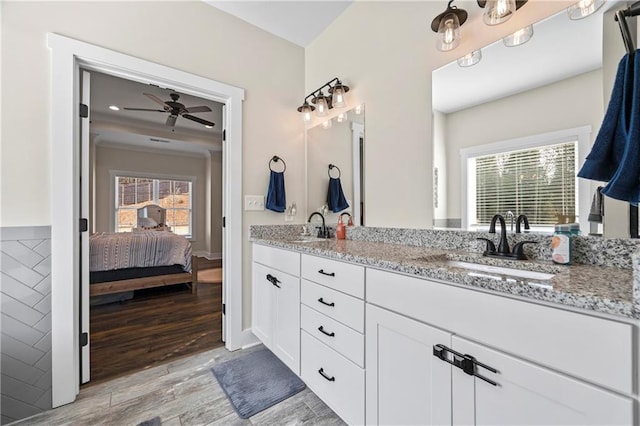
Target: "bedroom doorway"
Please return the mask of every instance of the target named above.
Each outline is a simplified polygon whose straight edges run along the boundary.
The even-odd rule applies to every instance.
[[[224,268],[224,302],[226,306],[225,327],[226,349],[235,350],[254,341],[250,331],[242,327],[242,161],[242,105],[245,90],[230,85],[55,34],[48,33],[47,45],[51,50],[52,79],[51,92],[51,144],[56,148],[51,151],[51,183],[58,195],[51,200],[51,232],[52,260],[51,267],[52,339],[52,406],[57,407],[74,401],[79,392],[80,378],[80,357],[82,336],[79,322],[80,308],[79,298],[80,244],[78,236],[81,226],[79,211],[79,168],[78,155],[80,119],[79,68],[107,73],[140,82],[175,88],[181,92],[199,96],[225,104],[226,113],[224,117],[226,140],[223,150],[224,171],[223,178],[223,215],[228,218],[223,234]]]
[[[90,307],[82,310],[83,319],[88,314],[90,338],[82,353],[82,382],[96,383],[189,355],[222,346],[222,175],[223,104],[152,84],[144,84],[99,72],[82,70],[82,94],[91,93],[82,100],[89,108],[89,142],[86,155],[81,155],[83,182],[88,188],[88,208],[80,214],[87,217],[91,243],[92,259],[100,259],[89,264],[91,273],[82,275],[83,283],[89,281]],[[166,253],[179,249],[181,255],[179,259]],[[130,257],[123,262],[123,254]]]

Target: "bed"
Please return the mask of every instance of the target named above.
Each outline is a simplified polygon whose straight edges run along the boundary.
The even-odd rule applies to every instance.
[[[196,290],[196,281],[192,272],[192,248],[188,240],[167,230],[163,222],[141,220],[139,212],[138,227],[132,232],[108,233],[97,233],[90,236],[90,296],[108,295],[142,289],[180,284],[190,284],[194,294]],[[151,226],[140,226],[141,222]],[[162,209],[157,206],[151,207]]]

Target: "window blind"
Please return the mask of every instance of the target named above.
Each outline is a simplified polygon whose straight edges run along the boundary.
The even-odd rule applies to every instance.
[[[494,215],[512,211],[515,215],[526,214],[531,224],[540,225],[552,225],[558,222],[559,215],[574,215],[576,210],[576,151],[577,141],[544,146],[536,148],[475,157],[476,181],[476,224],[488,224]]]

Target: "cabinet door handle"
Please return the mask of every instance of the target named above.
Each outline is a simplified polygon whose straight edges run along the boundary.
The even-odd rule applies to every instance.
[[[318,273],[328,276],[335,277],[335,273],[333,272],[329,272],[331,273],[326,272],[322,269],[321,268],[318,272]]]
[[[319,302],[327,306],[334,307],[335,305],[335,303],[333,302],[329,303],[324,301],[322,297],[318,299],[318,303]]]
[[[324,378],[329,381],[334,382],[335,380],[335,376],[333,376],[329,377],[324,371],[323,368],[320,368],[318,371],[319,374]]]
[[[462,370],[467,374],[478,378],[494,386],[499,386],[496,382],[477,373],[477,366],[481,367],[493,373],[498,373],[497,370],[476,360],[473,356],[467,354],[463,354],[456,351],[441,344],[437,344],[433,346],[433,355],[438,358]],[[452,359],[449,358],[448,353],[452,354]]]
[[[277,284],[281,282],[274,276],[270,274],[268,274],[267,273],[266,278],[270,283],[279,288],[282,288]]]
[[[335,332],[330,332],[330,333],[324,330],[323,326],[321,326],[317,329],[321,332],[326,335],[330,337],[335,337]]]

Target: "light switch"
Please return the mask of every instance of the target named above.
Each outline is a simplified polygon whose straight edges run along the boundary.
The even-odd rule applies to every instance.
[[[265,211],[265,203],[263,195],[245,195],[244,202],[244,211]]]

